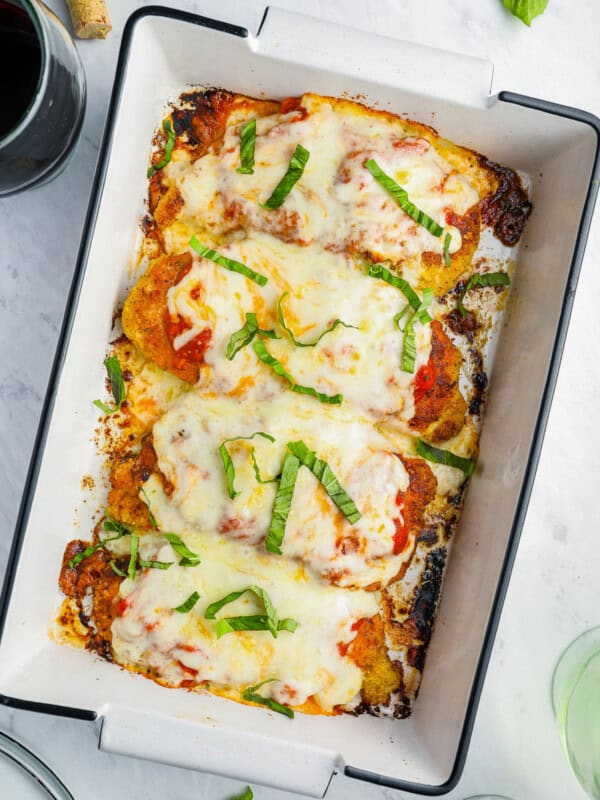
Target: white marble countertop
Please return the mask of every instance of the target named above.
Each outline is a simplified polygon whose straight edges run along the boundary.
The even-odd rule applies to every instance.
[[[587,250],[559,380],[533,495],[479,710],[463,779],[448,800],[485,792],[507,795],[516,800],[572,800],[584,797],[563,756],[551,713],[549,687],[553,667],[565,645],[582,631],[600,622],[597,599],[600,556],[593,507],[598,494],[596,477],[600,472],[600,430],[585,421],[595,419],[600,388],[600,373],[592,344],[600,340],[597,300],[600,295],[600,221],[597,213]],[[51,186],[0,201],[0,448],[3,455],[0,465],[0,573],[4,567],[84,221],[123,25],[133,8],[145,4],[131,0],[109,1],[114,30],[106,42],[78,42],[88,81],[88,104],[82,140],[68,169]],[[506,13],[498,0],[314,0],[276,0],[280,6],[397,37],[489,58],[495,63],[494,90],[509,89],[587,109],[600,115],[600,3],[596,0],[551,0],[547,12],[529,29]],[[97,752],[97,732],[92,724],[0,708],[0,727],[19,735],[53,765],[78,799],[151,800],[223,799],[242,788],[234,781]],[[181,0],[172,4],[257,30],[265,0]],[[380,800],[409,795],[336,777],[327,796],[333,800]],[[292,795],[258,787],[256,800],[274,800]],[[47,3],[64,19],[62,0]]]

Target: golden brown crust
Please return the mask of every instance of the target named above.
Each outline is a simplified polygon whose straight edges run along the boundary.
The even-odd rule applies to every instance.
[[[450,256],[450,265],[447,267],[440,254],[429,252],[424,252],[421,259],[422,267],[418,284],[421,289],[434,286],[438,297],[443,295],[453,287],[459,277],[470,269],[472,260],[479,243],[481,224],[481,215],[479,205],[475,205],[463,215],[453,213],[447,214],[447,224],[457,228],[461,235],[461,246],[459,250]]]
[[[108,660],[112,660],[112,639],[111,624],[118,612],[118,591],[122,578],[117,575],[110,566],[111,555],[101,548],[71,568],[69,563],[74,556],[84,550],[90,543],[79,540],[73,540],[68,544],[64,554],[59,581],[59,587],[64,594],[74,600],[79,608],[79,621],[88,627],[88,640],[86,646]],[[84,611],[83,600],[89,601],[91,595],[92,613],[89,618]],[[120,559],[119,568],[126,568],[126,560]],[[93,625],[88,625],[89,620],[93,620]]]
[[[139,453],[129,453],[122,457],[113,460],[110,478],[111,486],[108,497],[107,512],[114,518],[124,523],[147,531],[152,528],[146,504],[139,497],[140,489],[152,474],[157,471],[157,464],[156,455],[149,436],[143,443]]]
[[[434,443],[442,442],[458,434],[464,425],[467,404],[460,391],[458,384],[462,359],[462,355],[446,334],[441,323],[435,320],[431,324],[431,352],[429,360],[416,374],[414,395],[415,405],[415,413],[410,422],[411,428],[423,434]]]
[[[384,626],[380,615],[362,620],[358,623],[358,630],[356,636],[347,650],[347,655],[361,670],[364,676],[361,692],[362,700],[369,705],[376,705],[385,704],[389,701],[390,695],[402,686],[402,673],[400,665],[391,661],[388,654]]]
[[[188,253],[172,256],[162,256],[151,263],[147,270],[130,292],[125,303],[122,314],[123,329],[128,338],[139,348],[144,355],[163,369],[167,370],[186,382],[193,384],[198,381],[201,363],[190,361],[180,357],[174,348],[168,333],[168,315],[167,294],[169,290],[192,265],[192,256]]]
[[[437,487],[437,480],[427,463],[419,458],[411,458],[403,456],[401,460],[409,475],[409,485],[403,497],[403,518],[408,531],[418,537],[423,525],[424,515],[428,505],[435,499]]]
[[[174,222],[184,205],[184,200],[179,190],[176,186],[171,186],[160,198],[157,203],[154,213],[154,217],[159,226],[165,227]]]

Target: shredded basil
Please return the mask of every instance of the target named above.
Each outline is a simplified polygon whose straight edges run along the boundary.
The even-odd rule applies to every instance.
[[[226,357],[232,361],[236,354],[244,347],[251,343],[256,335],[259,334],[268,338],[276,339],[280,338],[274,330],[264,330],[259,327],[256,314],[252,312],[246,312],[245,317],[246,321],[242,328],[232,334],[226,348]]]
[[[312,342],[300,342],[295,336],[293,332],[286,323],[282,307],[282,302],[289,293],[290,292],[285,292],[280,297],[277,304],[278,319],[281,326],[286,332],[296,347],[313,347],[317,345],[324,336],[333,331],[340,325],[346,328],[358,329],[357,327],[346,323],[338,318]]]
[[[113,414],[120,410],[122,405],[126,398],[126,389],[120,364],[117,357],[113,355],[105,359],[104,364],[107,371],[111,389],[115,403],[115,407],[110,407],[100,400],[94,400],[92,403],[106,414]]]
[[[230,798],[229,800],[254,800],[254,795],[251,787],[247,786],[244,791]]]
[[[267,285],[268,281],[267,277],[256,272],[249,267],[242,263],[221,255],[215,251],[200,243],[194,235],[190,240],[189,245],[202,257],[210,260],[231,271],[235,272],[244,276],[261,286]]]
[[[312,387],[308,387],[297,384],[291,374],[287,372],[283,366],[276,358],[271,355],[262,341],[258,340],[253,342],[252,346],[259,359],[268,366],[270,366],[277,375],[284,378],[290,383],[292,391],[314,397],[323,403],[338,405],[342,404],[343,400],[343,395],[339,394],[329,395],[319,392]]]
[[[286,447],[299,461],[311,471],[320,482],[333,502],[342,512],[351,524],[356,523],[362,516],[352,499],[343,488],[327,463],[317,457],[315,453],[309,449],[303,441],[289,442]]]
[[[190,611],[196,604],[200,598],[200,594],[195,590],[182,604],[174,608],[173,610],[180,613],[186,613]]]
[[[548,6],[549,0],[503,0],[503,4],[511,13],[522,21],[527,25],[530,26],[533,19],[542,14]]]
[[[145,500],[147,507],[147,514],[148,520],[152,528],[158,530],[158,525],[154,516],[152,513],[150,506],[150,500],[143,486],[140,490]]]
[[[242,696],[244,700],[265,706],[276,712],[284,715],[290,718],[294,718],[294,713],[293,709],[270,698],[266,698],[256,693],[259,689],[267,683],[275,681],[278,679],[270,678],[256,685],[249,687],[244,691]]]
[[[127,573],[128,576],[131,580],[135,580],[137,563],[138,554],[139,548],[139,536],[132,533],[130,543],[130,558]]]
[[[425,324],[431,322],[431,318],[427,311],[433,300],[434,294],[433,289],[425,289],[423,292],[423,298],[419,307],[413,314],[405,326],[405,330],[401,361],[402,370],[410,373],[414,372],[416,356],[415,325],[417,323]]]
[[[373,159],[369,159],[365,163],[366,168],[380,185],[390,194],[406,214],[419,224],[426,228],[433,236],[440,237],[443,233],[443,228],[434,220],[424,212],[416,207],[409,199],[407,191],[398,184],[380,168],[378,164]]]
[[[241,166],[235,171],[242,174],[254,174],[255,156],[256,130],[256,120],[252,119],[243,125],[240,136],[240,158]]]
[[[268,630],[274,638],[277,638],[279,630],[284,630],[292,633],[296,630],[298,623],[292,619],[280,620],[267,592],[257,585],[251,585],[241,590],[230,593],[222,599],[211,604],[205,610],[205,619],[216,619],[216,614],[225,606],[235,601],[247,592],[252,592],[262,603],[266,613],[262,615],[252,615],[224,618],[218,621],[216,630],[217,638],[235,630]]]
[[[469,289],[482,287],[505,286],[510,284],[510,279],[508,273],[499,272],[482,274],[476,273],[471,276],[458,297],[457,304],[458,309],[463,317],[467,316],[468,312],[463,303],[464,298]]]
[[[404,328],[401,328],[400,321],[404,318],[411,308],[410,304],[407,304],[402,311],[394,315],[393,319],[394,323],[398,329],[402,332],[404,331]]]
[[[140,556],[138,560],[141,568],[148,568],[165,570],[169,568],[175,563],[173,562],[164,562],[156,560],[144,560]]]
[[[259,467],[256,458],[255,451],[254,447],[250,447],[250,455],[256,480],[260,484],[266,484],[276,482],[279,480],[279,476],[276,476],[270,479],[264,479],[261,477]]]
[[[309,151],[299,144],[295,148],[286,173],[275,188],[269,198],[261,207],[271,210],[277,209],[281,206],[293,187],[302,176],[310,155]]]
[[[274,503],[271,523],[265,541],[265,547],[268,551],[278,555],[282,555],[281,546],[285,533],[285,528],[291,505],[295,485],[300,464],[299,459],[290,453],[287,453],[284,459],[281,475]]]
[[[444,238],[443,253],[443,257],[446,268],[451,266],[451,258],[449,250],[451,243],[452,239],[450,234],[447,232]]]
[[[474,463],[471,459],[455,455],[449,451],[437,448],[421,439],[417,439],[416,448],[417,453],[423,458],[429,461],[453,467],[462,471],[465,475],[470,476],[474,468]]]
[[[381,264],[373,264],[369,266],[368,275],[374,278],[383,280],[395,288],[399,289],[404,295],[411,307],[416,311],[420,305],[421,302],[417,294],[407,281],[391,272]]]
[[[266,631],[270,630],[268,617],[265,615],[247,615],[249,616],[229,617],[222,618],[217,621],[216,630],[217,640],[228,633],[235,631]],[[292,633],[296,630],[298,623],[294,620],[290,618],[277,621],[277,631],[285,630]]]
[[[165,119],[162,124],[163,131],[167,134],[167,141],[165,147],[164,157],[156,164],[150,167],[147,172],[147,177],[150,178],[158,171],[166,166],[171,160],[176,138],[175,133],[172,127],[170,120]]]
[[[70,569],[103,547],[109,542],[117,540],[131,533],[131,529],[127,526],[115,520],[107,513],[106,518],[103,523],[103,530],[109,532],[115,532],[115,536],[105,538],[94,545],[90,545],[81,552],[75,555],[69,562]]]
[[[127,573],[120,569],[112,559],[109,563],[109,565],[114,573],[123,578],[127,577]]]
[[[182,540],[177,534],[169,533],[164,533],[163,535],[171,545],[173,549],[182,559],[178,562],[180,566],[197,566],[200,562],[200,557],[188,548]]]
[[[257,436],[260,436],[272,442],[276,441],[273,436],[263,432],[256,432],[249,436],[242,436],[234,437],[224,440],[219,447],[219,451],[222,461],[226,477],[228,494],[231,499],[235,499],[240,493],[235,490],[234,481],[235,483],[235,468],[226,446],[230,442],[241,440],[250,440]]]

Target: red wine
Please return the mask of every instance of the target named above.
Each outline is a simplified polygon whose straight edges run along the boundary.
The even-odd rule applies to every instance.
[[[40,0],[0,0],[0,198],[28,188],[41,185],[58,174],[66,166],[81,129],[85,106],[85,79],[81,62],[74,44],[58,19]]]
[[[23,9],[2,0],[0,0],[0,138],[10,132],[19,122],[25,114],[35,95],[41,72],[41,50],[37,33],[29,16]]]

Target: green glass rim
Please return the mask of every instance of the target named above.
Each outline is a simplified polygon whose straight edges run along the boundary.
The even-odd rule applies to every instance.
[[[576,683],[571,692],[566,711],[563,736],[564,744],[570,765],[582,788],[593,798],[600,799],[600,753],[598,749],[598,716],[600,712],[600,650],[596,650],[588,659],[581,671]]]
[[[578,681],[590,660],[600,649],[600,625],[583,632],[563,650],[554,670],[551,683],[551,699],[553,712],[560,727],[564,723],[569,699]]]

